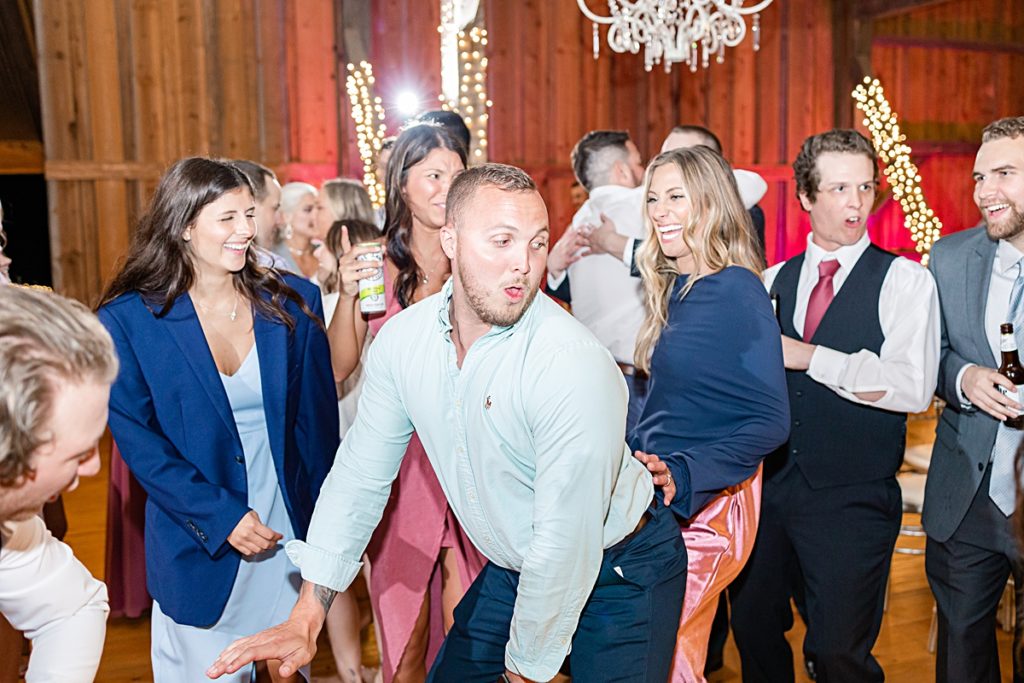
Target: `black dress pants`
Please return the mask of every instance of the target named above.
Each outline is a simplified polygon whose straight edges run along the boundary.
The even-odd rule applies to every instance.
[[[936,681],[954,683],[989,682],[998,683],[1001,679],[996,637],[996,610],[1009,576],[1013,571],[1016,587],[1022,587],[1021,559],[1007,517],[997,508],[988,495],[991,466],[988,467],[973,501],[959,527],[945,543],[928,537],[926,553],[926,571],[938,610],[938,631],[936,661]],[[1014,665],[1014,681],[1022,681],[1020,667]]]
[[[793,654],[784,634],[794,625],[791,603],[794,562],[802,573],[806,598],[808,642],[812,644],[820,683],[884,681],[883,671],[871,653],[880,628],[892,552],[901,522],[902,498],[895,477],[870,482],[813,489],[797,466],[792,466],[764,482],[760,526],[749,563],[730,588],[731,623],[742,666],[744,683],[786,683],[794,681]]]

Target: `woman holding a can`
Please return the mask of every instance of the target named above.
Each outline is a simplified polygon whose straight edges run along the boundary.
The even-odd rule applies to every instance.
[[[376,334],[385,321],[400,310],[440,291],[452,268],[440,245],[440,229],[444,225],[446,196],[451,179],[465,167],[466,149],[445,128],[422,122],[401,132],[388,165],[385,244],[356,244],[339,259],[340,297],[329,331],[335,379],[342,382],[357,365],[367,333]],[[458,526],[418,438],[413,435],[382,520],[366,552],[372,565],[370,592],[381,633],[382,667],[385,682],[422,681],[452,619],[453,609],[485,562]],[[363,313],[359,305],[373,303],[373,284],[368,279],[383,276],[385,309],[382,313]]]

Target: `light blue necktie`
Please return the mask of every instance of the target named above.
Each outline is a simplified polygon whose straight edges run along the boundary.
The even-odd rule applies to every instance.
[[[1024,430],[1010,428],[1000,422],[991,460],[992,467],[989,491],[989,496],[1005,516],[1010,516],[1015,510],[1016,490],[1015,456],[1024,436]],[[1012,288],[1008,317],[1014,326],[1014,333],[1019,349],[1021,340],[1024,336],[1024,307],[1020,306],[1024,290],[1024,257],[1018,263],[1018,274]]]

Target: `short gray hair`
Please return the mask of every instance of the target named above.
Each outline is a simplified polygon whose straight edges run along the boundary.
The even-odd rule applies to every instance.
[[[111,384],[117,376],[118,362],[110,335],[93,313],[80,303],[50,292],[12,286],[0,286],[0,486],[11,486],[32,472],[30,458],[40,446],[51,441],[55,436],[45,431],[51,417],[57,383],[63,381]]]
[[[446,222],[457,227],[465,207],[481,187],[490,186],[505,192],[537,192],[537,186],[530,176],[523,170],[514,166],[496,163],[488,163],[460,172],[451,183],[446,200]]]
[[[318,189],[309,183],[301,182],[289,182],[282,187],[281,203],[280,210],[285,214],[291,213],[298,205],[301,199],[308,194],[316,198],[318,194]]]

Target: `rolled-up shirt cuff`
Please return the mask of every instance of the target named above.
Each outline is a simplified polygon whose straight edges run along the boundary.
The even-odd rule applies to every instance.
[[[965,372],[970,368],[975,366],[977,364],[971,363],[967,363],[958,372],[955,385],[958,398],[962,408],[966,409],[970,409],[974,407],[972,402],[967,398],[963,391],[962,383]]]
[[[351,560],[339,555],[294,539],[285,545],[285,550],[292,563],[301,570],[303,580],[341,592],[348,589],[363,566],[362,562]]]
[[[754,206],[763,198],[767,191],[768,187],[767,183],[760,175],[755,172],[743,169],[734,169],[733,173],[736,180],[741,200],[748,211]]]
[[[627,238],[623,253],[621,257],[623,262],[627,268],[632,269],[633,267],[633,257],[635,249],[635,242],[638,241],[634,238]]]
[[[849,358],[848,354],[819,345],[812,354],[807,373],[814,381],[830,386],[842,386],[841,378],[846,369]]]
[[[539,645],[537,641],[526,645],[521,643],[517,644],[514,638],[510,639],[505,652],[505,665],[507,669],[531,681],[549,681],[556,676],[571,648],[572,639],[578,624],[579,616],[592,591],[592,587],[577,590],[571,605],[567,608],[567,612],[571,612],[576,616],[568,618],[567,613],[563,613]]]

